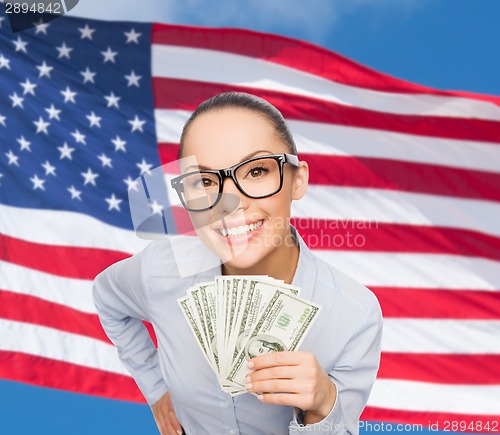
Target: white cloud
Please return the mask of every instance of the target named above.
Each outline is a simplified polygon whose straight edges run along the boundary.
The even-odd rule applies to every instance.
[[[243,27],[268,32],[283,33],[291,35],[307,35],[318,38],[325,34],[334,23],[336,19],[334,1],[316,0],[185,0],[105,0],[80,0],[79,4],[71,11],[69,15],[106,20],[124,20],[160,22],[218,27]]]
[[[161,0],[80,0],[78,4],[68,15],[105,20],[128,21],[142,21],[149,22],[156,21],[160,22],[166,19],[159,16],[162,9],[166,2]]]
[[[270,32],[274,32],[292,35],[309,35],[312,39],[319,38],[329,32],[330,28],[335,22],[337,17],[335,4],[333,1],[317,0],[226,0],[187,0],[180,2],[173,0],[166,1],[169,12],[176,22],[182,22],[208,26],[227,27],[241,27]]]
[[[372,11],[374,24],[384,22],[388,15],[396,14],[403,18],[412,14],[435,0],[104,0],[81,0],[71,14],[84,17],[111,20],[145,21],[219,27],[237,27],[282,34],[303,39],[307,39],[322,44],[326,36],[330,35],[343,16],[366,10]]]

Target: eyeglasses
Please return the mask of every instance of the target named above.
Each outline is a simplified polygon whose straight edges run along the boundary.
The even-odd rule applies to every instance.
[[[172,179],[170,184],[176,191],[183,205],[187,210],[192,212],[208,210],[214,207],[221,200],[225,178],[231,178],[240,192],[250,198],[258,199],[269,197],[279,192],[283,186],[283,167],[286,162],[295,167],[299,167],[299,161],[297,156],[290,154],[268,155],[258,156],[239,163],[229,168],[217,170],[203,170],[186,173]]]

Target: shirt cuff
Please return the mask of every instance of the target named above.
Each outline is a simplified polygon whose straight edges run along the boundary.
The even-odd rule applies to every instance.
[[[146,394],[144,394],[145,397],[149,406],[151,406],[157,402],[168,390],[166,384],[163,382],[157,384],[154,389],[150,391]]]
[[[137,373],[133,374],[134,379],[140,390],[145,398],[147,402],[150,406],[157,402],[167,391],[167,386],[162,376],[158,366],[153,368],[148,371],[141,371],[141,373]]]
[[[331,434],[335,434],[358,433],[349,428],[342,420],[342,414],[341,405],[339,402],[338,388],[336,388],[336,396],[334,405],[327,416],[322,420],[313,424],[304,425],[304,412],[294,407],[294,418],[291,422],[289,428],[290,434],[292,433],[309,432]]]

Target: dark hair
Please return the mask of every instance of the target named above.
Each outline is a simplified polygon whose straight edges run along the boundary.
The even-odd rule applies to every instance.
[[[183,128],[180,140],[180,146],[178,156],[179,160],[181,157],[185,137],[192,122],[201,114],[216,110],[220,110],[226,108],[237,108],[246,109],[262,115],[271,123],[275,130],[277,136],[284,144],[288,149],[290,154],[297,155],[297,149],[292,135],[281,112],[274,106],[267,101],[261,98],[251,94],[240,92],[224,92],[216,95],[202,102],[191,115],[185,124]]]

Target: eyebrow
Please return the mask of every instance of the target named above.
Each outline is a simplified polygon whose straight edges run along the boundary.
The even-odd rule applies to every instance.
[[[273,154],[271,151],[267,150],[258,150],[256,151],[251,153],[243,157],[238,163],[240,163],[251,158],[260,153],[266,153]],[[212,170],[214,169],[203,165],[191,165],[184,170],[186,171],[192,168],[200,170]]]

